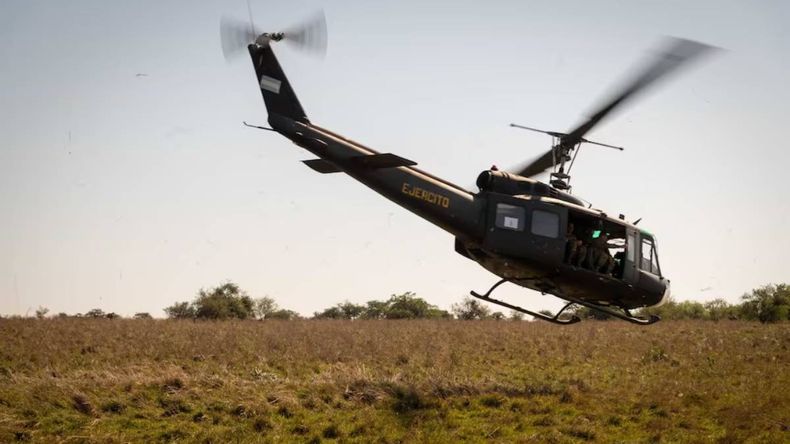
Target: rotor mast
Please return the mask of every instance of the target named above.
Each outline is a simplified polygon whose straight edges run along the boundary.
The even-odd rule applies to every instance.
[[[516,128],[547,134],[552,137],[551,162],[548,166],[553,168],[550,174],[550,183],[554,188],[565,191],[571,191],[570,178],[570,173],[579,149],[582,143],[588,143],[594,145],[610,148],[623,151],[623,147],[592,141],[582,137],[573,140],[569,140],[569,134],[553,131],[548,131],[517,124],[511,122],[510,126]]]

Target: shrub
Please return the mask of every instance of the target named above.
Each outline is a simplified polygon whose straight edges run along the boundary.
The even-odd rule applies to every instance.
[[[176,303],[171,306],[164,309],[165,312],[169,318],[174,319],[193,319],[195,316],[195,309],[190,303],[186,302],[179,302],[181,303]]]
[[[261,319],[265,319],[269,318],[271,314],[279,310],[279,308],[274,300],[271,297],[265,296],[255,300],[254,303],[254,313],[257,318]]]
[[[105,314],[103,310],[96,308],[85,313],[84,317],[97,318],[101,318],[105,317]]]
[[[35,314],[36,318],[40,319],[44,319],[47,315],[49,313],[49,309],[45,307],[41,306],[39,306],[39,307],[35,312]]]
[[[254,316],[254,301],[234,283],[229,282],[208,291],[202,289],[193,303],[195,310],[195,317],[199,319],[226,319],[230,318],[247,319]]]
[[[460,303],[452,305],[451,310],[458,319],[464,320],[487,319],[490,314],[489,308],[483,305],[480,301],[467,297]]]
[[[790,285],[786,284],[780,284],[776,285],[767,285],[753,290],[749,293],[742,296],[743,301],[741,311],[742,316],[747,319],[755,319],[764,323],[775,322],[786,320],[790,320]]]
[[[253,318],[268,319],[294,319],[299,318],[298,313],[288,310],[280,309],[272,298],[267,296],[254,300],[235,283],[229,282],[208,290],[201,289],[193,302],[178,302],[164,309],[168,317],[172,319],[249,319]]]
[[[387,301],[369,301],[364,305],[353,304],[347,301],[321,311],[314,314],[314,318],[319,319],[443,319],[452,317],[450,313],[437,307],[418,297],[412,292],[406,292],[399,295],[391,295]]]
[[[298,319],[302,317],[296,312],[291,310],[283,309],[278,309],[278,310],[271,312],[264,318],[268,320],[270,319],[275,320],[273,319],[280,320],[289,320]]]

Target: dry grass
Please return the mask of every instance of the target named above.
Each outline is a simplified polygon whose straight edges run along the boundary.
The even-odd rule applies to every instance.
[[[48,320],[0,320],[0,441],[93,442],[165,441],[234,442],[326,441],[429,442],[483,441],[522,442],[790,442],[790,352],[790,324],[765,325],[743,322],[664,322],[643,329],[620,322],[586,322],[566,328],[530,322],[386,321],[193,322],[189,321],[56,319]]]

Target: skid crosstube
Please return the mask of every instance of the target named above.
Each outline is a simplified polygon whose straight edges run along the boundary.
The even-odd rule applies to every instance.
[[[537,313],[490,297],[491,294],[497,287],[506,282],[513,282],[509,279],[501,279],[489,289],[486,293],[482,295],[474,291],[469,292],[474,297],[489,302],[523,313],[527,314],[535,318],[561,325],[567,325],[576,323],[582,320],[578,316],[574,315],[570,318],[560,319],[560,315],[570,306],[576,304],[595,310],[625,321],[639,325],[649,325],[659,321],[660,317],[652,315],[648,318],[637,317],[633,315],[625,308],[620,311],[604,306],[568,297],[556,296],[568,302],[568,303],[553,316]]]

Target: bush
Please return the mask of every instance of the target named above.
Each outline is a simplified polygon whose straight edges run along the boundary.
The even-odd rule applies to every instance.
[[[296,312],[291,310],[283,309],[279,309],[269,313],[265,318],[267,320],[290,320],[299,319],[302,317]]]
[[[49,309],[45,307],[41,306],[35,311],[35,314],[36,318],[41,319],[47,318],[46,317],[49,312]]]
[[[689,301],[677,302],[671,298],[662,305],[658,307],[649,307],[638,311],[640,316],[646,316],[657,315],[663,320],[709,319],[707,311],[702,303],[694,301]]]
[[[288,310],[280,309],[272,298],[267,296],[254,300],[235,283],[229,282],[208,290],[201,289],[193,302],[178,302],[164,309],[168,317],[172,319],[250,319],[254,318],[267,319],[295,319],[300,317],[298,313]]]
[[[351,303],[347,301],[314,314],[314,318],[319,319],[443,319],[452,317],[448,312],[437,307],[418,297],[412,292],[406,292],[399,295],[391,295],[387,301],[370,301],[364,306]]]
[[[254,317],[254,301],[234,283],[229,282],[208,291],[202,289],[193,303],[195,310],[195,317],[199,319],[227,319],[231,318],[246,319]]]
[[[195,310],[193,306],[188,302],[179,302],[181,303],[176,303],[171,306],[164,309],[167,316],[172,319],[191,319],[195,318]]]
[[[440,309],[421,298],[417,297],[415,293],[411,292],[407,292],[400,295],[392,295],[386,303],[385,319],[414,319],[437,318],[444,318],[450,315],[445,311]]]
[[[614,318],[606,313],[583,306],[579,305],[575,305],[569,308],[568,312],[575,315],[581,319],[604,320],[610,320]]]
[[[338,306],[334,306],[326,309],[321,312],[315,312],[313,317],[316,319],[347,319],[349,318],[344,318],[344,314],[342,310]]]
[[[731,305],[722,299],[714,299],[703,304],[708,319],[716,321],[727,319],[734,319],[738,317],[737,308]]]
[[[453,304],[451,308],[452,313],[460,320],[465,320],[486,319],[490,316],[490,312],[489,308],[485,306],[478,300],[467,297],[460,303]]]
[[[255,300],[254,303],[254,313],[257,318],[262,319],[266,319],[279,309],[275,301],[271,297],[265,296]]]
[[[85,313],[84,317],[97,318],[103,318],[105,317],[105,313],[101,309],[95,308]]]
[[[779,321],[790,320],[790,285],[786,284],[780,284],[776,285],[767,285],[753,290],[749,293],[742,296],[743,303],[740,311],[743,318],[747,319],[758,320],[764,323],[778,322]]]

